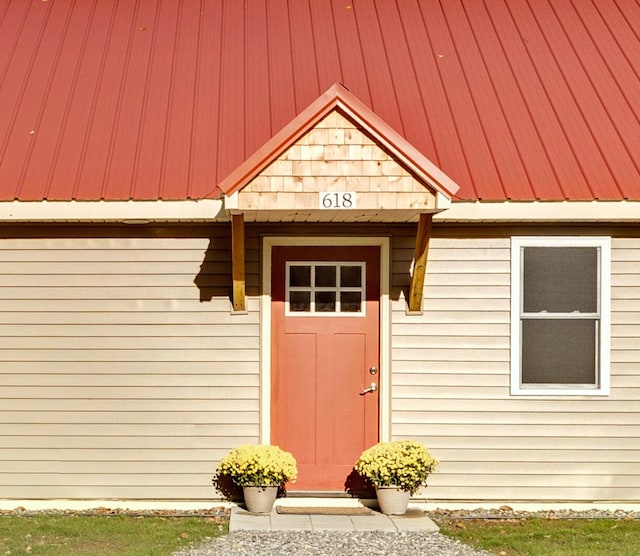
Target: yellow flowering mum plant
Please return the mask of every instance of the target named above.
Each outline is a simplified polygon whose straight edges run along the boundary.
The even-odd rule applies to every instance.
[[[245,445],[233,449],[220,462],[217,469],[217,476],[228,476],[237,486],[280,486],[289,481],[294,483],[297,478],[297,464],[293,455],[276,446],[270,445]]]
[[[381,442],[364,451],[356,463],[355,468],[359,475],[371,482],[376,487],[395,486],[414,495],[422,485],[426,485],[427,478],[435,469],[438,463],[425,446],[414,440],[402,440],[391,442]]]

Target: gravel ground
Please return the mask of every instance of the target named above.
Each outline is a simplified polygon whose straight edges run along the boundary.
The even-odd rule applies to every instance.
[[[438,533],[405,532],[401,533],[371,532],[346,532],[328,531],[322,532],[288,531],[271,532],[243,531],[232,533],[216,539],[211,539],[198,546],[178,552],[173,556],[257,556],[268,555],[333,556],[351,554],[414,556],[488,556],[488,552],[478,550]],[[435,520],[458,522],[470,519],[505,520],[517,520],[535,517],[547,519],[606,519],[629,520],[640,519],[640,512],[620,510],[588,510],[584,511],[562,510],[550,510],[535,512],[515,511],[506,505],[498,509],[452,510],[436,510],[428,513]]]
[[[423,556],[483,556],[489,553],[475,550],[468,546],[438,533],[405,532],[401,533],[369,532],[348,532],[326,531],[321,532],[291,531],[267,532],[244,531],[231,533],[216,539],[211,539],[196,547],[178,552],[173,556],[260,556],[265,555],[340,556],[354,554],[408,556],[419,554]]]
[[[427,513],[434,521],[443,520],[450,520],[450,521],[471,519],[502,520],[515,520],[532,518],[549,519],[555,520],[562,519],[609,519],[630,521],[635,520],[640,520],[640,511],[620,510],[592,509],[578,511],[569,509],[555,510],[551,509],[532,512],[514,510],[509,506],[502,506],[496,509],[489,509],[479,508],[471,510],[446,510],[438,509]]]

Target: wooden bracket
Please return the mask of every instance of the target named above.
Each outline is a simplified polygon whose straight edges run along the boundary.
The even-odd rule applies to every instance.
[[[430,237],[431,235],[433,214],[421,214],[418,223],[415,248],[413,271],[411,278],[408,303],[408,312],[421,312],[422,308],[423,292]]]
[[[245,293],[246,289],[245,280],[245,231],[243,214],[231,214],[232,234],[232,277],[233,283],[232,304],[234,312],[246,312],[246,304]]]

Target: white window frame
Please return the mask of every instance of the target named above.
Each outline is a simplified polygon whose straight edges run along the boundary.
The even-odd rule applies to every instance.
[[[300,317],[338,317],[343,318],[366,317],[366,263],[359,261],[309,261],[295,260],[297,261],[286,261],[285,294],[285,315],[289,317],[299,318]],[[290,286],[290,274],[289,270],[291,266],[306,266],[311,266],[312,280],[313,284],[313,275],[317,266],[334,266],[337,270],[343,266],[356,266],[361,268],[361,285],[357,287],[346,287],[336,283],[336,286],[325,287],[321,286],[305,287],[294,287]],[[331,291],[336,293],[336,308],[340,308],[340,292],[357,292],[361,293],[361,310],[356,312],[326,311],[315,311],[315,303],[314,294],[321,291]],[[311,311],[291,311],[290,306],[290,293],[296,291],[306,291],[310,292]]]
[[[611,237],[560,237],[524,236],[511,238],[511,395],[539,395],[571,396],[605,396],[610,394],[610,345],[611,323],[610,319],[611,305]],[[578,385],[572,384],[565,386],[557,384],[527,386],[522,384],[521,375],[521,327],[523,308],[522,290],[523,292],[522,251],[526,247],[593,247],[599,249],[598,283],[599,305],[599,339],[597,369],[598,379],[596,385]]]

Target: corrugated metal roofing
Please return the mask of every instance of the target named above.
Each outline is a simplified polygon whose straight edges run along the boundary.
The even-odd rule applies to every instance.
[[[636,0],[206,0],[195,1],[123,0],[0,0],[0,200],[197,199],[214,195],[220,182],[337,81],[345,87],[460,186],[457,198],[491,200],[640,199],[640,6]]]

